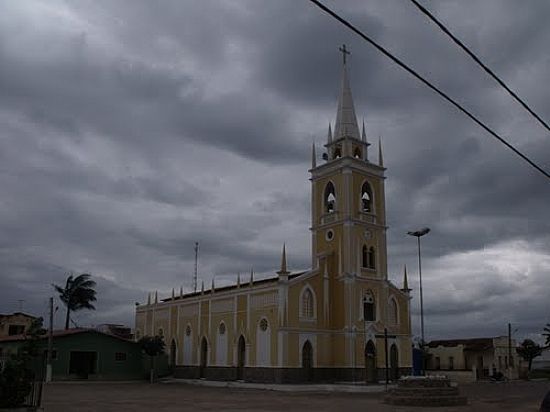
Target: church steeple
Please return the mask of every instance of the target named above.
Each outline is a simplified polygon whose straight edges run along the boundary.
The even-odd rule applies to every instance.
[[[343,53],[343,64],[341,88],[338,104],[338,108],[334,133],[334,139],[337,140],[344,137],[350,137],[359,140],[360,136],[358,125],[356,117],[352,95],[347,73],[346,58],[350,53],[346,48],[344,44],[339,50]]]

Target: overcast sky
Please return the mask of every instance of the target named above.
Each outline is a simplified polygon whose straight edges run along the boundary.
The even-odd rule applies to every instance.
[[[282,242],[286,242],[290,269],[307,269],[310,259],[310,190],[308,175],[312,139],[324,144],[328,123],[335,120],[341,65],[338,47],[345,42],[351,51],[350,78],[358,119],[365,119],[368,138],[373,142],[382,137],[387,178],[389,278],[401,285],[403,264],[407,264],[413,293],[413,323],[418,334],[418,272],[415,240],[404,232],[428,225],[433,231],[423,239],[423,279],[427,338],[488,336],[506,334],[508,321],[519,329],[515,337],[535,336],[550,319],[550,183],[464,116],[307,1],[137,1],[6,1],[0,2],[0,312],[19,310],[45,316],[52,283],[63,283],[68,271],[91,272],[98,284],[97,311],[76,313],[74,319],[81,326],[113,321],[133,325],[134,301],[145,302],[147,293],[158,289],[161,296],[170,295],[172,287],[191,289],[195,240],[200,242],[199,276],[208,286],[215,275],[217,284],[230,284],[253,267],[258,276],[271,276],[278,267]],[[550,135],[406,0],[325,1],[437,84],[548,170],[550,166]],[[550,120],[550,5],[549,1],[457,0],[424,3],[479,55],[546,120]],[[60,325],[65,311],[61,308],[57,317]],[[369,157],[376,161],[376,143]]]

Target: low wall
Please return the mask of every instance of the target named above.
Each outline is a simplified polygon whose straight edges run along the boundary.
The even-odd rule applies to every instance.
[[[471,370],[427,370],[426,373],[428,375],[442,375],[446,376],[453,382],[463,383],[474,382],[476,380],[474,372]]]

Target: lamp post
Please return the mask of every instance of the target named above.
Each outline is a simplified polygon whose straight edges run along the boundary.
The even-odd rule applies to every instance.
[[[421,321],[421,332],[422,366],[422,374],[425,374],[424,355],[425,336],[424,331],[424,324],[423,301],[422,274],[421,265],[421,255],[420,238],[430,232],[429,228],[426,227],[419,230],[413,232],[411,231],[407,232],[408,235],[413,236],[417,238],[418,250],[419,274],[419,281],[420,299]]]

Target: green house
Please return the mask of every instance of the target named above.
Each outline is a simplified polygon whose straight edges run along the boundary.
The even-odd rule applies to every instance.
[[[72,329],[61,331],[55,331],[53,337],[52,376],[53,380],[73,380],[78,379],[101,380],[123,380],[142,379],[146,377],[149,364],[147,357],[143,355],[140,347],[137,343],[109,334],[90,329]],[[25,341],[25,335],[0,338],[0,359],[7,359],[10,354],[16,353]],[[34,370],[41,375],[45,367],[48,343],[47,335],[40,338],[38,344],[40,356],[36,359]]]

